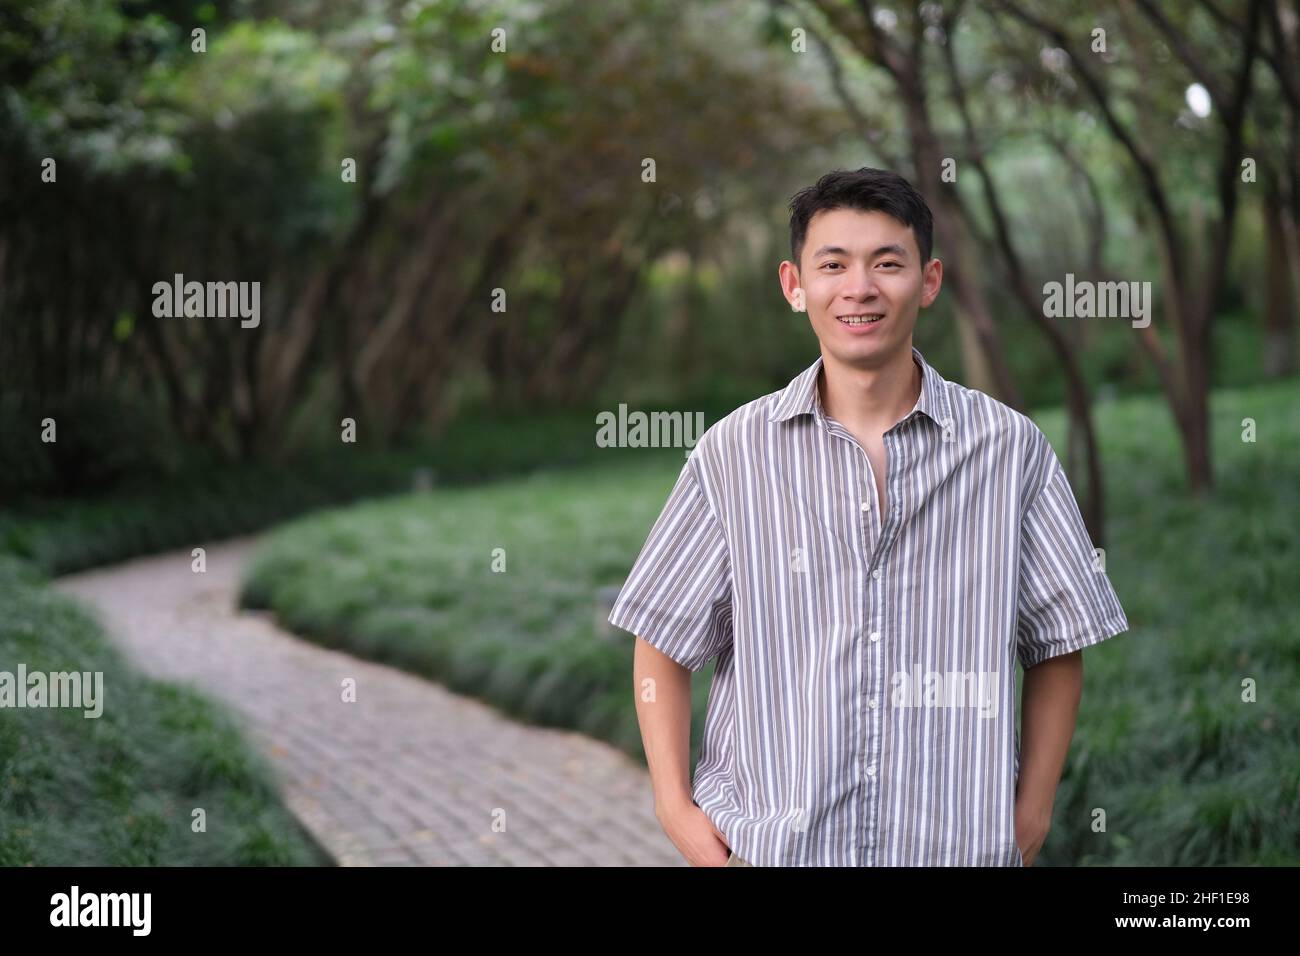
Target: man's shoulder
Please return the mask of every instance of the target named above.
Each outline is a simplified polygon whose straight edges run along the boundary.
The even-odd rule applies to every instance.
[[[979,390],[950,382],[949,401],[957,428],[965,432],[965,447],[975,452],[996,456],[1014,470],[1015,475],[1025,492],[1021,501],[1029,501],[1041,489],[1059,465],[1059,460],[1050,441],[1037,423],[1027,415]]]
[[[784,389],[777,389],[743,404],[723,416],[704,431],[696,445],[695,451],[702,458],[715,463],[719,456],[727,456],[734,452],[747,441],[751,441],[763,435],[769,423],[768,420]]]
[[[945,381],[944,385],[955,427],[967,431],[975,440],[1002,451],[1009,445],[1020,451],[1025,459],[1039,455],[1051,445],[1041,429],[1032,418],[982,391],[951,381]]]

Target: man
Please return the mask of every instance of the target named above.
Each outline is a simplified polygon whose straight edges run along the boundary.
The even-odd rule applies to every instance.
[[[1050,444],[1030,419],[978,391],[944,380],[911,344],[916,317],[939,296],[943,265],[931,257],[932,217],[922,197],[902,176],[870,168],[829,173],[791,201],[791,261],[780,263],[781,288],[794,309],[807,312],[822,355],[785,388],[742,406],[710,428],[693,449],[608,618],[637,636],[634,669],[638,710],[659,821],[682,855],[694,866],[1032,865],[1048,831],[1055,793],[1074,727],[1082,686],[1081,649],[1128,629],[1125,614],[1095,556],[1066,476]],[[694,785],[689,777],[690,675],[718,656]],[[1015,724],[1015,667],[1024,666],[1021,742]]]

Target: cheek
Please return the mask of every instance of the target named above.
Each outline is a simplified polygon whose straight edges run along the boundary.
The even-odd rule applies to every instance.
[[[889,293],[891,297],[898,301],[918,301],[924,296],[924,285],[914,277],[899,277],[897,282],[891,283]]]
[[[833,283],[817,282],[805,287],[806,299],[810,307],[815,307],[818,312],[825,312],[831,310],[832,306],[838,295],[838,290]]]

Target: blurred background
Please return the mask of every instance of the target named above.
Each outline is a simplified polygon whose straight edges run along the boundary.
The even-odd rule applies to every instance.
[[[1297,605],[1300,402],[1296,334],[1300,277],[1300,9],[1293,0],[856,2],[841,0],[564,2],[39,0],[0,8],[0,670],[103,672],[104,715],[9,704],[0,710],[0,864],[680,864],[654,819],[631,688],[631,639],[603,619],[681,467],[689,438],[666,448],[598,440],[601,415],[660,411],[707,423],[787,382],[819,354],[811,328],[781,297],[776,268],[790,254],[789,199],[830,169],[880,165],[908,175],[932,205],[945,291],[918,320],[914,343],[942,374],[1032,415],[1056,446],[1132,629],[1089,652],[1084,702],[1041,865],[1300,863],[1300,644]],[[1049,315],[1045,284],[1149,281],[1152,320]],[[256,317],[168,311],[173,283],[258,283]],[[695,765],[712,666],[695,679]]]

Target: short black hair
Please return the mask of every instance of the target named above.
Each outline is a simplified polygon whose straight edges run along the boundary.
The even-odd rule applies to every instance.
[[[792,260],[798,269],[810,221],[817,212],[845,208],[885,213],[912,228],[919,249],[923,266],[931,258],[933,237],[933,216],[922,194],[905,178],[893,171],[864,167],[854,171],[839,169],[825,174],[813,185],[802,189],[794,195],[790,203],[791,215],[790,223]]]

